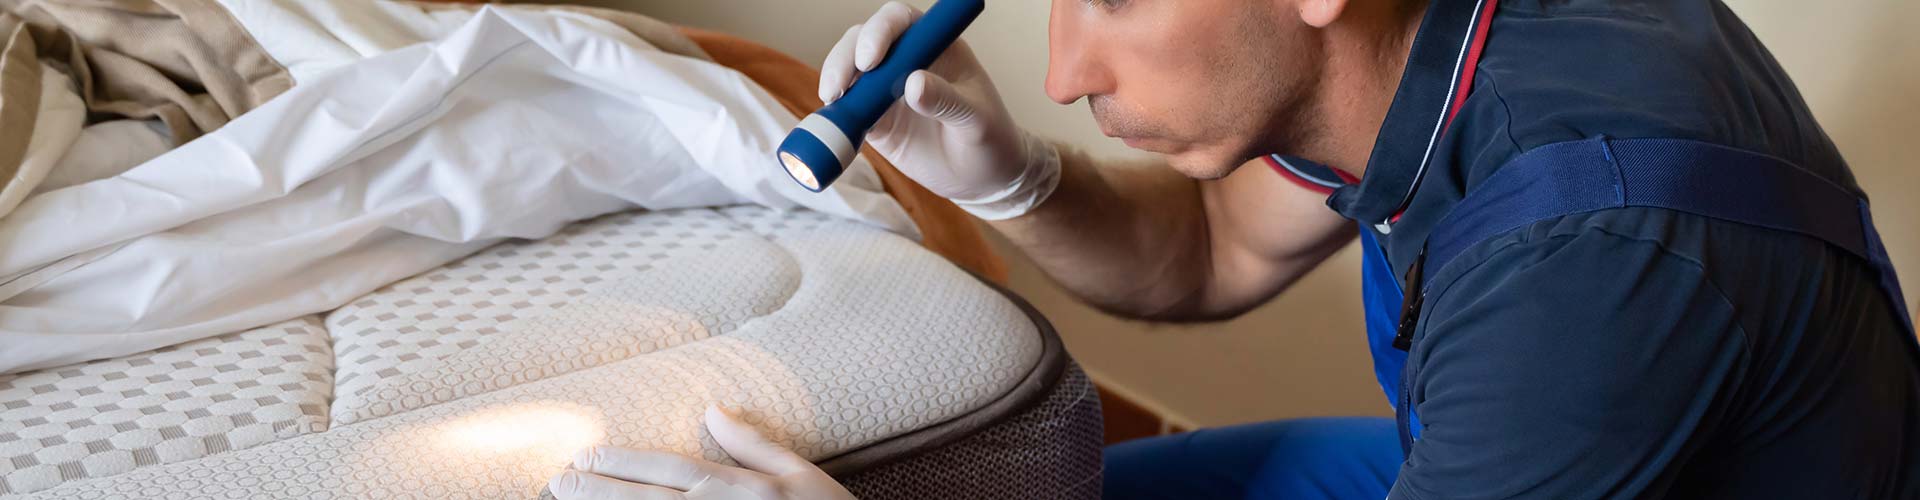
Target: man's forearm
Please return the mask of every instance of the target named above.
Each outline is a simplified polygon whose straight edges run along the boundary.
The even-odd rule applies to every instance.
[[[1087,154],[1061,146],[1062,179],[1049,199],[1027,215],[991,224],[1030,257],[1057,282],[1092,305],[1122,316],[1156,319],[1178,317],[1200,300],[1211,273],[1205,212],[1198,183],[1163,166],[1149,162],[1096,164]]]

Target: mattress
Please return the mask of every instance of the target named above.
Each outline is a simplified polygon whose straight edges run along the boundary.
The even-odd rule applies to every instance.
[[[599,443],[672,451],[729,462],[700,426],[699,414],[713,402],[733,407],[773,439],[820,463],[862,498],[1098,497],[1101,441],[1098,398],[1043,319],[1017,297],[975,278],[903,237],[813,212],[744,207],[620,213],[576,224],[540,241],[511,241],[379,290],[336,311],[130,356],[0,377],[0,496],[34,498],[533,498],[578,447]]]

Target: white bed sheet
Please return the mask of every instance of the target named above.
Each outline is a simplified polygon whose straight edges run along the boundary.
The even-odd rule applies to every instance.
[[[484,8],[439,41],[387,51],[362,50],[363,59],[313,72],[289,91],[222,128],[118,175],[37,194],[0,221],[0,373],[120,356],[286,320],[335,308],[382,285],[432,268],[508,238],[539,238],[573,221],[616,211],[754,203],[782,209],[804,207],[916,236],[913,224],[868,168],[858,168],[825,195],[810,194],[785,178],[768,154],[797,120],[743,75],[717,65],[661,52],[614,25],[584,16]],[[269,49],[329,20],[284,21],[248,29]]]

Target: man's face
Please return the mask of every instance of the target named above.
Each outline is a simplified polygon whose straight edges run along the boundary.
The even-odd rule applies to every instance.
[[[1130,147],[1166,154],[1172,167],[1191,178],[1222,178],[1247,160],[1266,153],[1292,152],[1315,137],[1313,87],[1321,70],[1319,41],[1286,2],[1274,0],[1054,0],[1050,28],[1050,61],[1046,89],[1052,99],[1066,105],[1085,97],[1104,134],[1123,139]]]

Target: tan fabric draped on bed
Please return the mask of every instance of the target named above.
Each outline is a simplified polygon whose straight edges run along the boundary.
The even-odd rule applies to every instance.
[[[292,86],[292,79],[219,4],[206,0],[118,0],[80,1],[0,0],[0,217],[13,210],[46,175],[45,169],[64,149],[40,150],[55,157],[28,162],[29,143],[36,125],[48,125],[37,115],[43,99],[43,72],[61,72],[83,103],[88,122],[127,118],[159,118],[169,129],[177,145],[221,126],[234,117],[261,104]]]

